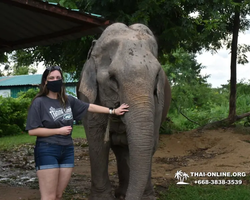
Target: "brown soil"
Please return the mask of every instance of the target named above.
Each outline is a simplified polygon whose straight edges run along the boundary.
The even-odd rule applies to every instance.
[[[152,180],[155,186],[157,195],[160,190],[166,190],[170,182],[179,182],[174,178],[176,172],[180,170],[189,174],[191,172],[244,172],[248,175],[250,171],[250,157],[248,153],[250,150],[250,134],[246,134],[249,130],[238,130],[233,128],[229,129],[209,130],[201,133],[195,131],[183,132],[170,135],[161,135],[158,149],[155,154],[153,159],[152,176]],[[90,191],[90,166],[88,154],[88,147],[86,147],[86,141],[80,140],[75,140],[76,150],[76,164],[72,178],[66,191],[64,199],[86,199]],[[24,184],[22,187],[8,182],[4,183],[0,183],[0,200],[18,200],[23,199],[28,200],[37,200],[40,198],[37,181],[30,184]],[[23,151],[27,151],[27,145],[12,152],[5,152],[0,154],[0,160],[4,160],[5,165],[0,166],[0,174],[4,171],[22,169],[19,173],[23,170],[34,173],[34,169],[31,167],[35,163],[26,161],[26,165],[23,160],[33,160],[32,155],[19,153]],[[115,158],[111,151],[109,170],[111,182],[114,187],[117,185],[117,178]],[[6,161],[14,163],[6,157],[14,158],[16,156],[15,164],[19,159],[19,164],[6,165]],[[26,155],[26,159],[22,158],[22,155]],[[22,165],[20,168],[20,161]]]

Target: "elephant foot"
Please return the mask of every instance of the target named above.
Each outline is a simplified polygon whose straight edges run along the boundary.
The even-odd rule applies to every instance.
[[[144,196],[143,195],[142,200],[155,200],[157,199],[153,196]]]
[[[125,196],[126,190],[124,190],[120,188],[119,188],[115,190],[115,195],[116,199],[123,200],[125,200]]]
[[[125,200],[125,196],[121,195],[122,196],[116,197],[116,199],[121,200]]]
[[[143,200],[156,200],[155,194],[153,188],[145,191],[143,196],[142,199]]]
[[[115,197],[111,194],[91,194],[89,198],[87,199],[90,200],[115,200]]]
[[[143,200],[156,200],[156,197],[152,196],[144,196],[140,199]],[[131,199],[130,197],[129,199]],[[125,198],[124,197],[124,199],[125,199]],[[123,200],[123,199],[122,198],[122,200]]]

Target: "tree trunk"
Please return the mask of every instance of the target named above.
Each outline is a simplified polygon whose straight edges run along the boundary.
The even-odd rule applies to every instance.
[[[236,7],[235,10],[234,20],[233,29],[233,35],[231,49],[231,67],[230,65],[231,70],[230,89],[230,94],[229,111],[229,115],[228,117],[229,123],[234,123],[236,119],[236,88],[237,74],[236,70],[237,66],[237,53],[238,37],[240,22],[240,12],[239,8]]]

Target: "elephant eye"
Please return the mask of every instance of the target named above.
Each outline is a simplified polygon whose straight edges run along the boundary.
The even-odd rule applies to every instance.
[[[115,77],[116,76],[110,76],[110,88],[116,92],[118,92],[119,86],[118,82]]]
[[[158,73],[155,79],[154,91],[154,95],[157,96],[157,84],[159,80],[158,81],[159,77],[159,75]]]
[[[155,88],[154,91],[154,95],[157,96],[157,88]]]

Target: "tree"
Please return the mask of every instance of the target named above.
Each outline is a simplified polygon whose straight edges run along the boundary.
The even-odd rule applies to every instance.
[[[160,48],[160,56],[172,52],[179,47],[181,47],[189,51],[195,52],[201,50],[203,48],[214,51],[222,47],[223,43],[226,42],[231,49],[231,67],[229,110],[228,118],[223,121],[230,124],[243,117],[249,114],[238,116],[236,116],[236,77],[237,55],[239,53],[237,50],[238,44],[237,40],[239,31],[243,31],[249,28],[249,22],[246,17],[250,12],[249,0],[222,0],[205,1],[201,0],[179,1],[153,1],[149,0],[133,1],[124,1],[94,0],[87,3],[92,2],[92,5],[88,4],[90,9],[109,17],[117,19],[126,23],[141,22],[149,26],[153,31],[159,40]],[[198,17],[191,18],[190,13],[198,12]],[[243,52],[249,50],[250,47],[245,46]],[[248,61],[240,58],[239,62],[243,63]],[[128,9],[130,8],[131,4],[133,9]],[[116,10],[111,8],[116,8]]]
[[[8,57],[7,57],[6,53],[0,53],[0,65],[2,63],[6,63],[8,61]]]
[[[200,74],[201,70],[205,67],[198,63],[197,63],[196,59],[196,55],[193,53],[189,53],[183,49],[181,48],[180,48],[170,54],[164,54],[163,57],[162,61],[162,65],[165,71],[168,75],[168,78],[172,86],[176,85],[183,86],[188,83],[188,84],[192,85],[197,84],[207,83],[206,79],[210,76],[207,75],[203,76]]]
[[[60,65],[64,72],[70,73],[73,78],[79,78],[81,71],[87,57],[87,54],[94,38],[93,36],[85,37],[71,41],[62,42],[60,43],[47,46],[38,46],[26,49],[17,50],[12,57],[16,62],[19,66],[29,66],[34,63],[44,62],[44,66]]]
[[[163,65],[163,68],[167,74],[169,81],[171,85],[172,101],[169,113],[175,113],[176,111],[181,114],[190,121],[194,122],[196,124],[200,124],[193,119],[191,119],[186,115],[185,111],[187,108],[192,110],[196,110],[202,107],[206,107],[211,100],[211,86],[207,82],[208,75],[202,76],[199,72],[205,67],[195,61],[196,55],[193,53],[188,53],[182,49],[178,49],[170,55],[164,55],[165,60]],[[168,130],[168,124],[163,124],[164,131]]]
[[[203,30],[197,20],[189,16],[196,8],[197,4],[201,4],[202,1],[196,0],[189,1],[189,3],[180,0],[178,1],[169,1],[165,0],[161,1],[145,0],[134,1],[128,0],[113,1],[107,0],[80,0],[76,1],[70,0],[53,0],[53,2],[59,3],[63,6],[68,6],[69,8],[73,8],[77,7],[80,11],[91,13],[97,13],[114,22],[121,22],[129,25],[135,23],[142,23],[148,26],[154,33],[159,43],[159,58],[161,59],[162,56],[171,52],[180,47],[189,51],[195,52],[199,50],[204,46],[207,46],[212,42],[205,37],[202,37],[201,34]],[[79,72],[83,65],[89,49],[91,45],[91,41],[99,37],[99,35],[89,37],[84,37],[80,39],[43,47],[37,47],[16,51],[16,57],[19,65],[28,65],[36,60],[37,62],[44,61],[47,65],[55,64],[60,64],[65,71],[70,72],[76,71]],[[211,36],[212,34],[207,35]]]
[[[231,48],[231,64],[230,69],[231,69],[230,90],[230,98],[229,113],[228,120],[230,124],[236,121],[237,120],[242,118],[248,115],[250,115],[250,112],[241,116],[237,116],[236,113],[236,96],[237,72],[236,74],[237,64],[238,36],[241,24],[240,15],[242,18],[246,18],[246,14],[250,13],[250,9],[249,5],[246,1],[240,0],[236,0],[236,1],[232,3],[234,7],[233,26],[233,32]],[[248,62],[247,60],[244,62]],[[241,61],[243,60],[238,60]]]
[[[31,73],[31,74],[35,74],[37,71],[37,69],[26,66],[21,66],[19,67],[15,65],[14,64],[13,71],[12,75],[27,75]]]
[[[231,124],[238,120],[250,115],[250,112],[243,114],[239,116],[236,115],[236,95],[237,75],[236,71],[237,67],[237,57],[239,57],[238,62],[243,64],[248,62],[244,53],[250,50],[250,46],[246,45],[241,46],[238,52],[238,37],[239,31],[243,31],[249,28],[249,20],[247,19],[247,15],[250,14],[249,0],[226,0],[216,5],[215,0],[213,5],[209,5],[209,2],[207,2],[207,9],[201,8],[200,11],[202,14],[202,16],[206,16],[206,13],[210,13],[210,22],[203,20],[205,30],[214,30],[216,36],[222,40],[217,40],[215,47],[217,46],[217,48],[221,46],[223,42],[227,43],[227,47],[231,49],[231,59],[230,70],[231,68],[230,87],[229,110],[228,119],[222,120],[223,124]],[[219,16],[220,20],[216,17]],[[212,26],[209,24],[212,22]],[[232,38],[231,40],[230,35]]]
[[[135,23],[142,23],[148,26],[153,32],[158,40],[159,48],[159,57],[160,61],[164,60],[164,55],[171,54],[177,49],[181,48],[189,52],[197,52],[203,49],[214,51],[221,48],[226,42],[231,49],[232,56],[231,65],[231,77],[230,84],[231,88],[229,114],[227,121],[229,124],[240,118],[235,112],[236,90],[236,61],[239,51],[237,53],[237,40],[239,31],[243,31],[249,28],[249,22],[246,17],[250,13],[249,0],[213,0],[209,1],[201,0],[190,0],[186,1],[180,0],[173,1],[161,0],[140,0],[136,1],[128,0],[119,0],[115,1],[107,0],[52,0],[63,6],[71,8],[78,8],[81,12],[97,13],[114,22],[122,22],[128,25]],[[20,64],[27,66],[34,61],[39,62],[44,61],[46,65],[60,64],[65,71],[71,73],[75,73],[77,79],[85,60],[92,40],[99,37],[96,35],[49,46],[37,47],[16,51],[16,61]],[[248,51],[250,47],[242,46],[241,52]],[[243,55],[238,61],[243,62],[247,61]],[[193,16],[194,12],[198,15]]]
[[[25,66],[17,66],[15,63],[13,66],[5,65],[4,72],[5,70],[5,73],[7,76],[12,75],[22,75],[35,74],[37,71],[38,70],[33,67]],[[5,74],[2,71],[3,75]]]

